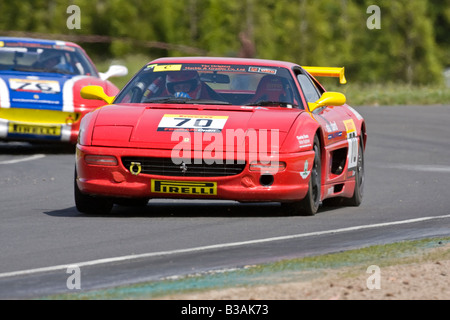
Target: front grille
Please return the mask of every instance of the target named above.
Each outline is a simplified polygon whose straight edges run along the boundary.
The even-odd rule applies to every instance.
[[[195,163],[201,161],[197,159],[191,159],[189,164],[187,160],[184,167],[182,164],[174,164],[171,158],[134,157],[122,157],[122,163],[128,170],[132,164],[132,162],[140,164],[141,169],[140,173],[145,174],[168,176],[204,177],[215,177],[236,175],[242,172],[245,167],[245,163],[226,163],[225,159],[222,164],[217,160],[210,164],[206,163],[202,159],[201,163]],[[183,173],[183,167],[186,169]]]

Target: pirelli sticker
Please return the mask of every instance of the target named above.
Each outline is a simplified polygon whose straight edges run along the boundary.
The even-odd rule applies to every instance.
[[[11,134],[33,135],[50,136],[60,136],[61,134],[61,126],[44,126],[30,125],[14,123],[10,122],[8,126],[8,133]]]
[[[217,195],[217,183],[215,182],[182,181],[163,180],[151,179],[151,192],[157,193],[170,194],[178,194],[193,195],[206,196]]]

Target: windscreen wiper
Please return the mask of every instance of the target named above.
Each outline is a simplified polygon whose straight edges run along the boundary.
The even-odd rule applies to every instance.
[[[258,101],[260,102],[246,104],[245,106],[279,106],[289,108],[298,107],[298,105],[286,102],[276,101],[272,101],[265,100],[261,101]]]
[[[230,105],[230,103],[228,102],[217,100],[208,100],[196,99],[192,99],[185,97],[161,97],[157,98],[153,98],[146,100],[143,101],[143,103],[167,103],[188,104],[217,104]]]

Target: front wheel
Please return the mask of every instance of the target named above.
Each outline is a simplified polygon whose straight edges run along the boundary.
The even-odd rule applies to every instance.
[[[358,157],[356,170],[355,177],[355,186],[354,193],[352,197],[344,200],[344,204],[351,206],[358,206],[361,204],[363,196],[365,178],[364,171],[364,149],[362,140],[361,136],[358,147]]]
[[[315,215],[318,211],[320,205],[321,195],[321,155],[320,144],[318,136],[316,134],[314,141],[313,149],[315,153],[314,160],[310,175],[309,186],[308,191],[304,199],[291,203],[286,203],[281,205],[290,213],[297,214],[307,216],[311,216]]]
[[[77,184],[77,173],[75,169],[74,184],[74,195],[76,207],[79,212],[87,214],[92,214],[92,215],[96,214],[100,215],[107,214],[112,210],[113,204],[112,200],[108,198],[104,197],[96,197],[86,194],[82,193]]]

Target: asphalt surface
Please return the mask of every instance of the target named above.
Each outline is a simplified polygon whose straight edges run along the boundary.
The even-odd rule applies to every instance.
[[[205,271],[237,267],[289,258],[333,252],[376,244],[438,236],[450,236],[450,141],[450,106],[388,106],[382,107],[360,107],[354,108],[366,119],[368,134],[366,154],[366,182],[363,202],[360,207],[323,207],[315,217],[285,216],[277,204],[241,204],[229,201],[214,202],[192,201],[151,200],[146,208],[115,207],[109,216],[87,216],[76,211],[73,198],[73,181],[74,159],[73,149],[56,145],[33,145],[26,143],[0,143],[0,299],[16,299],[42,297],[50,294],[88,290]],[[68,289],[67,282],[71,274],[68,267],[74,265],[81,269],[81,289]]]

